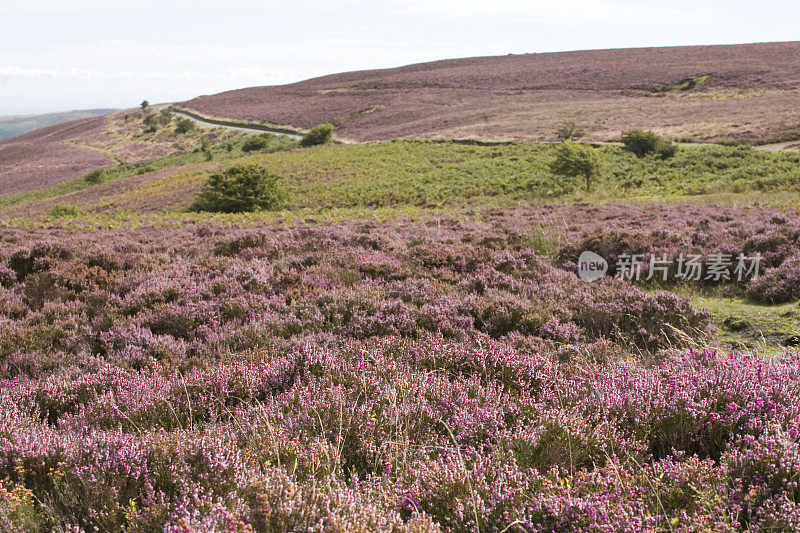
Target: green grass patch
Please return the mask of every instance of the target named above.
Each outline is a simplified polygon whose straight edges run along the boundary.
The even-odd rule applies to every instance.
[[[746,147],[703,145],[681,146],[675,155],[665,160],[655,157],[639,158],[617,146],[602,146],[596,149],[601,161],[601,168],[590,192],[582,191],[582,179],[555,176],[549,168],[555,156],[555,145],[539,143],[474,144],[404,140],[354,145],[332,145],[296,150],[297,142],[285,137],[270,136],[268,146],[257,152],[243,153],[244,138],[214,146],[211,151],[213,161],[228,166],[236,163],[259,164],[283,178],[287,195],[286,210],[397,208],[408,206],[423,208],[469,209],[555,201],[600,203],[613,202],[713,203],[744,204],[759,202],[788,208],[800,206],[800,152],[765,152]],[[0,207],[31,203],[59,197],[93,186],[167,168],[174,168],[206,162],[206,155],[199,152],[155,159],[136,165],[121,165],[103,172],[99,179],[83,177],[39,191],[0,197]],[[168,180],[171,185],[199,186],[205,169],[195,170]],[[157,189],[152,202],[158,203]]]
[[[711,195],[800,190],[800,153],[766,153],[746,147],[692,146],[679,149],[675,156],[666,160],[650,157],[640,159],[618,147],[610,146],[598,148],[603,166],[590,192],[581,192],[582,180],[555,176],[549,168],[554,156],[554,146],[550,144],[524,143],[489,146],[413,141],[393,141],[375,144],[325,147],[312,150],[275,154],[259,158],[258,162],[284,177],[290,197],[288,205],[297,208],[327,206],[336,207],[401,205],[472,205],[490,198],[502,198],[511,203],[556,198],[566,201],[625,201],[640,198],[693,197]]]
[[[718,339],[723,346],[738,349],[755,349],[781,352],[800,343],[800,305],[793,303],[778,305],[763,305],[751,303],[741,297],[719,296],[711,294],[696,293],[688,294],[694,306],[711,312],[718,331]]]

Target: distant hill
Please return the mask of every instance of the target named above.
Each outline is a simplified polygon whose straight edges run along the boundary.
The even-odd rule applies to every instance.
[[[107,115],[114,112],[114,109],[93,109],[91,110],[82,110],[52,113],[37,115],[7,116],[0,116],[0,140],[20,135],[33,130],[78,119]]]
[[[379,140],[401,137],[521,139],[539,140],[552,139],[554,130],[565,120],[577,120],[595,140],[616,140],[624,130],[635,128],[652,129],[677,137],[690,136],[703,141],[731,136],[750,143],[762,143],[800,137],[800,42],[757,44],[624,49],[515,55],[447,60],[390,69],[335,74],[289,85],[247,88],[189,100],[184,107],[212,116],[259,121],[308,128],[323,122],[333,122],[340,136],[358,141]]]
[[[257,87],[199,97],[180,105],[200,114],[219,118],[261,122],[304,129],[332,121],[340,138],[356,141],[372,141],[399,138],[517,140],[555,140],[554,132],[563,121],[576,120],[588,133],[588,140],[617,141],[624,130],[651,129],[674,138],[707,141],[734,138],[751,145],[800,139],[800,42],[737,45],[626,49],[516,55],[446,60],[397,68],[336,74],[283,86]],[[173,127],[163,127],[154,133],[144,124],[142,110],[132,109],[104,117],[85,118],[34,130],[0,142],[0,196],[37,190],[76,178],[96,169],[143,162],[152,158],[184,153],[200,146],[200,138],[175,135]]]

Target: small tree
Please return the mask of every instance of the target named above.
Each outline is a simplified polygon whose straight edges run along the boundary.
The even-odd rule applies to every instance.
[[[205,188],[197,194],[191,208],[195,211],[220,212],[228,213],[247,212],[259,210],[272,210],[278,208],[284,202],[284,195],[280,185],[280,178],[262,166],[250,164],[251,165],[235,165],[222,172],[212,174],[209,178]]]
[[[184,134],[188,132],[193,129],[195,125],[193,121],[187,118],[183,118],[178,121],[175,129],[176,133],[180,134]]]
[[[568,141],[560,144],[556,150],[556,157],[549,167],[554,174],[567,177],[581,177],[584,179],[587,192],[591,190],[591,184],[598,174],[600,167],[600,161],[594,149],[588,146]]]
[[[621,139],[625,150],[630,151],[638,157],[642,158],[650,154],[655,154],[663,159],[667,159],[675,154],[677,147],[671,142],[659,136],[655,133],[651,131],[634,130],[624,133]]]
[[[140,105],[141,109],[144,110],[148,108],[150,104],[149,105],[149,101],[145,99],[145,100],[142,101]]]
[[[326,144],[332,141],[334,126],[329,123],[317,126],[304,135],[300,142],[301,146],[310,146]]]
[[[562,141],[570,141],[579,139],[585,136],[586,134],[585,130],[574,121],[568,121],[563,123],[559,129],[555,132],[558,139]]]

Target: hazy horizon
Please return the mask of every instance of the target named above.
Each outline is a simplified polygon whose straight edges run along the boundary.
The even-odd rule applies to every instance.
[[[86,109],[135,107],[143,98],[153,102],[181,101],[200,95],[252,86],[282,84],[345,71],[396,67],[419,62],[464,57],[616,48],[753,43],[797,40],[795,27],[800,7],[786,0],[767,1],[755,6],[742,0],[693,2],[678,0],[665,7],[627,0],[596,1],[572,0],[557,3],[498,0],[490,5],[474,0],[431,2],[404,0],[378,5],[359,0],[305,5],[303,9],[271,2],[235,0],[226,3],[178,0],[164,6],[150,0],[120,0],[112,5],[96,0],[78,0],[65,4],[49,0],[32,0],[26,4],[0,6],[0,115],[23,115]]]

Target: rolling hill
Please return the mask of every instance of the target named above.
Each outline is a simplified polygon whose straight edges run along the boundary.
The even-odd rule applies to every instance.
[[[750,143],[762,143],[800,136],[800,119],[795,112],[800,102],[800,42],[607,50],[515,55],[447,60],[389,69],[336,74],[289,85],[247,88],[193,99],[184,106],[206,115],[258,121],[305,128],[332,121],[341,137],[363,142],[401,137],[541,140],[550,138],[560,122],[570,119],[578,121],[596,141],[618,139],[622,131],[634,128],[652,129],[677,137],[690,136],[704,141],[731,136]]]
[[[289,85],[250,88],[199,97],[179,106],[204,116],[305,129],[331,121],[341,139],[364,142],[401,138],[443,139],[552,140],[558,125],[573,119],[587,130],[590,141],[617,140],[623,131],[636,128],[651,129],[674,138],[704,141],[732,138],[750,145],[800,139],[800,42],[738,45],[627,49],[517,55],[447,60],[389,69],[336,74]],[[204,135],[177,136],[171,126],[155,130],[147,126],[141,110],[130,110],[51,126],[0,141],[0,194],[5,195],[36,191],[74,180],[96,169],[141,164],[152,159],[183,154],[199,148],[203,140],[219,143],[221,132],[207,129]]]
[[[35,115],[0,116],[0,140],[20,135],[37,129],[62,123],[80,119],[105,115],[113,113],[115,109],[93,109],[91,110],[83,110],[60,112]]]
[[[0,141],[0,195],[23,193],[44,189],[82,176],[97,169],[107,169],[128,165],[136,165],[156,158],[182,154],[200,148],[204,139],[208,142],[219,142],[227,135],[234,135],[228,131],[195,131],[182,135],[176,134],[173,127],[165,123],[154,129],[145,122],[148,117],[158,117],[160,113],[150,108],[146,114],[137,109],[118,112],[111,115],[77,120],[40,129],[15,137]]]

